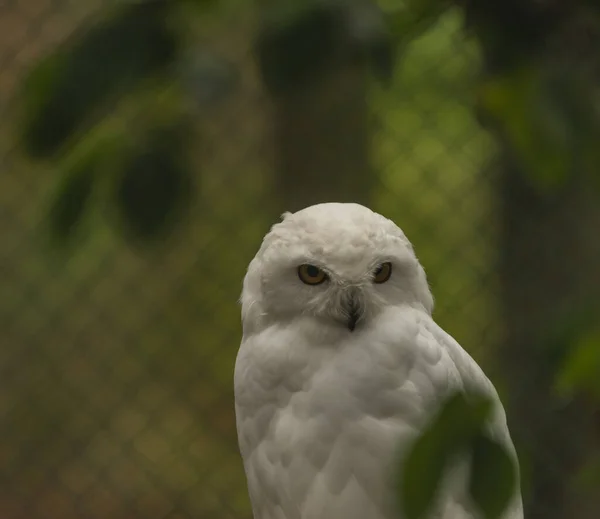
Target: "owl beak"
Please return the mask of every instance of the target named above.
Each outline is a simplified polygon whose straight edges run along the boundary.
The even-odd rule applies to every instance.
[[[346,301],[347,322],[347,326],[350,331],[353,332],[360,317],[359,305],[355,294],[349,294],[349,295]]]

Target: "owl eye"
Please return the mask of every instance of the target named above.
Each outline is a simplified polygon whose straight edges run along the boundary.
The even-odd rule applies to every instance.
[[[298,267],[298,275],[301,281],[306,284],[311,285],[317,285],[323,283],[328,277],[326,273],[321,269],[313,265],[307,264],[303,264]]]
[[[390,262],[385,262],[376,268],[373,274],[374,278],[373,279],[375,283],[379,284],[387,282],[390,279],[392,271],[392,266]]]

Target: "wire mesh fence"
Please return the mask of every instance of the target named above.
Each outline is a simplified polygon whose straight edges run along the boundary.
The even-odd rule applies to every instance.
[[[0,6],[1,218],[0,275],[0,517],[8,519],[251,517],[240,457],[237,449],[232,388],[233,366],[241,334],[237,302],[244,270],[264,234],[283,208],[274,194],[286,173],[278,165],[279,141],[273,136],[279,109],[266,92],[257,73],[253,44],[258,13],[235,7],[191,22],[190,60],[194,64],[188,77],[196,94],[188,108],[194,115],[192,203],[172,233],[148,249],[124,239],[116,209],[102,193],[115,188],[109,180],[91,196],[97,202],[81,227],[79,236],[66,252],[47,245],[48,210],[61,174],[50,162],[32,163],[16,153],[12,112],[27,72],[78,28],[99,16],[103,2],[73,2],[54,0],[3,1]],[[497,188],[491,167],[498,145],[480,126],[474,113],[472,89],[481,66],[480,49],[462,33],[460,11],[451,9],[405,48],[387,88],[367,80],[365,90],[368,128],[366,144],[372,164],[354,195],[394,220],[406,231],[427,271],[436,300],[436,319],[479,359],[502,340],[497,293]],[[355,172],[331,171],[340,191],[330,190],[331,196],[345,198]],[[285,186],[288,197],[319,187],[296,177]],[[207,68],[221,71],[212,87],[199,81]],[[295,129],[297,135],[313,131],[309,125]],[[313,201],[298,194],[299,206]],[[510,373],[499,374],[510,384]]]

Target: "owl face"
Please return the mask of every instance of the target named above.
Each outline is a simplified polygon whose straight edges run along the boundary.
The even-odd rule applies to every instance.
[[[391,221],[365,207],[355,204],[328,203],[309,207],[293,214],[285,214],[282,222],[274,225],[249,267],[242,296],[242,314],[245,327],[265,326],[274,321],[280,322],[309,317],[319,323],[343,328],[349,333],[353,333],[388,306],[418,305],[431,312],[433,303],[424,272],[403,232]]]

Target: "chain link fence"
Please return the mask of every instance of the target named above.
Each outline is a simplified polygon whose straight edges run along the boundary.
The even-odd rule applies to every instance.
[[[225,61],[234,72],[215,88],[197,89],[195,162],[194,199],[184,219],[157,247],[142,248],[122,237],[113,205],[98,200],[75,242],[66,251],[47,244],[47,212],[60,176],[48,163],[32,164],[14,150],[13,109],[27,71],[82,24],[97,17],[103,3],[59,0],[4,1],[0,3],[0,212],[0,337],[0,517],[6,519],[133,518],[251,518],[246,487],[236,440],[232,385],[233,366],[241,334],[237,301],[245,268],[281,207],[271,200],[276,151],[272,131],[276,108],[261,86],[253,54],[254,16],[232,9],[198,22],[202,29],[201,45],[190,46],[196,63]],[[369,141],[372,169],[367,200],[371,207],[394,219],[413,241],[430,280],[437,304],[436,319],[479,359],[502,339],[496,295],[497,190],[489,166],[497,150],[493,139],[480,128],[473,111],[473,85],[481,65],[478,46],[464,37],[459,12],[450,10],[402,51],[390,85],[368,84]]]

